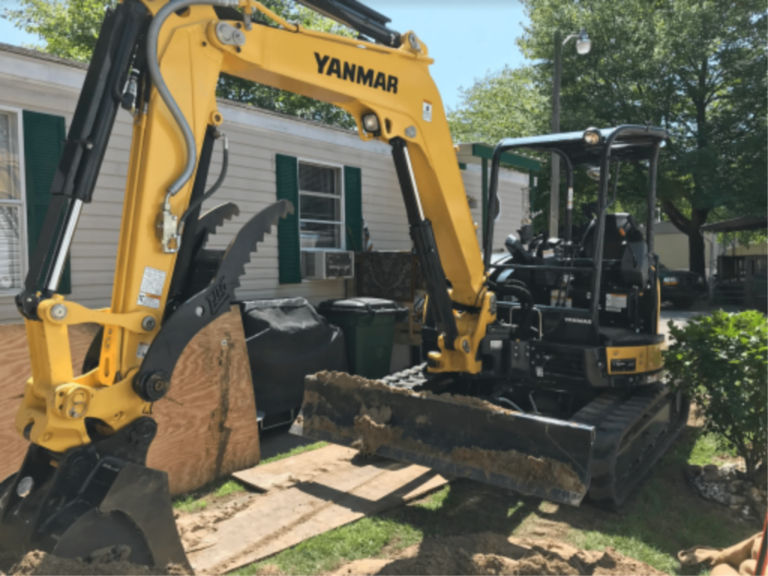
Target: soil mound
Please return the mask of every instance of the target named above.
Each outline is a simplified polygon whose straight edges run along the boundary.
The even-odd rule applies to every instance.
[[[32,551],[26,554],[21,558],[5,553],[0,555],[0,575],[28,576],[37,575],[65,575],[102,576],[187,575],[193,573],[179,565],[169,565],[166,570],[131,563],[126,560],[130,553],[130,549],[126,546],[117,546],[97,551],[92,554],[85,560],[78,558],[62,558],[40,551]]]
[[[462,574],[482,576],[491,575],[548,575],[553,574],[606,576],[632,574],[658,575],[663,574],[648,565],[617,553],[611,548],[601,551],[585,551],[551,540],[542,540],[506,538],[498,534],[483,533],[473,535],[444,538],[428,539],[399,553],[395,559],[370,559],[354,561],[335,571],[333,575],[405,575],[416,574],[429,576]]]

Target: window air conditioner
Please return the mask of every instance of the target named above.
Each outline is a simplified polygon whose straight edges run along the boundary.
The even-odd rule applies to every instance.
[[[317,280],[350,278],[354,278],[354,252],[350,251],[303,251],[301,254],[302,278],[310,280]]]

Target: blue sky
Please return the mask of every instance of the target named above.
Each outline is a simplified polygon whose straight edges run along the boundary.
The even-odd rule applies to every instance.
[[[513,68],[521,65],[524,60],[515,42],[516,38],[522,34],[522,26],[526,18],[522,5],[516,0],[363,0],[367,5],[392,19],[391,27],[401,33],[412,29],[430,49],[430,55],[436,60],[430,71],[442,95],[445,106],[454,109],[459,103],[459,87],[470,87],[475,79],[502,69],[506,64]],[[14,28],[8,21],[0,19],[0,42],[16,45],[41,43],[40,39]],[[0,0],[0,13],[3,8],[15,6],[17,0]]]
[[[365,4],[391,18],[390,27],[399,32],[413,30],[428,47],[430,54],[435,60],[431,72],[447,108],[455,108],[459,103],[459,87],[470,87],[475,79],[502,69],[506,65],[515,68],[522,64],[524,59],[514,41],[523,33],[523,24],[527,19],[521,3],[516,0],[362,0]]]
[[[28,44],[26,45],[39,43],[38,38],[15,28],[11,23],[4,19],[0,18],[0,42],[15,45]],[[18,3],[14,0],[0,0],[0,15],[5,8],[15,8]]]

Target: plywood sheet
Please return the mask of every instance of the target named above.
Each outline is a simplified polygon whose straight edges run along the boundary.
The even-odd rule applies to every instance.
[[[209,540],[210,546],[187,553],[196,573],[220,574],[262,559],[317,535],[354,521],[364,516],[374,514],[420,496],[447,483],[448,479],[427,468],[388,460],[360,457],[354,450],[337,446],[331,446],[237,474],[238,479],[258,485],[269,484],[269,477],[276,479],[293,478],[288,482],[272,482],[268,493],[255,499],[249,506],[215,525],[216,531]]]
[[[153,406],[153,415],[158,423],[158,435],[150,449],[147,465],[168,472],[172,495],[193,490],[233,471],[255,465],[259,460],[258,424],[245,339],[238,309],[234,306],[231,311],[218,319],[195,336],[183,353],[173,374],[170,392],[164,399]],[[15,430],[14,421],[25,382],[31,375],[24,325],[0,325],[0,448],[0,480],[15,472],[20,466],[28,445]],[[79,374],[83,358],[99,326],[86,325],[70,327],[70,339],[75,374]]]
[[[288,458],[267,464],[238,471],[233,474],[236,479],[260,491],[267,491],[274,488],[284,488],[289,485],[312,480],[316,477],[332,472],[340,466],[348,468],[350,463],[358,454],[358,450],[338,445],[330,445],[321,449],[313,450]]]
[[[0,325],[0,481],[17,471],[23,461],[29,443],[22,438],[15,428],[16,413],[23,395],[24,385],[31,376],[31,368],[25,328],[24,324]],[[83,360],[92,340],[100,328],[93,323],[69,327],[70,343],[74,375],[80,375]]]
[[[148,466],[168,471],[172,495],[188,492],[231,472],[252,466],[259,462],[259,445],[255,403],[245,340],[239,309],[234,306],[231,311],[221,317],[197,334],[184,351],[172,376],[170,391],[164,399],[153,406],[153,415],[158,423],[158,434],[149,451]]]

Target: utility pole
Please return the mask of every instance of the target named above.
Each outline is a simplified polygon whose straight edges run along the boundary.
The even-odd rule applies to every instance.
[[[563,43],[560,31],[555,31],[554,42],[555,53],[554,58],[554,67],[553,90],[552,109],[551,132],[554,134],[560,132],[560,94],[561,82],[562,48]],[[560,160],[559,156],[553,153],[551,160],[550,193],[549,230],[550,237],[558,237],[559,211],[560,169]]]
[[[571,40],[576,40],[576,50],[579,55],[587,55],[591,49],[591,42],[584,28],[577,34],[571,34],[563,40],[559,30],[554,33],[554,46],[555,50],[554,59],[552,114],[551,132],[555,134],[560,132],[560,100],[562,57],[562,47]],[[550,237],[558,237],[559,219],[560,164],[560,157],[553,153],[551,161],[550,212],[549,221],[549,231]]]

